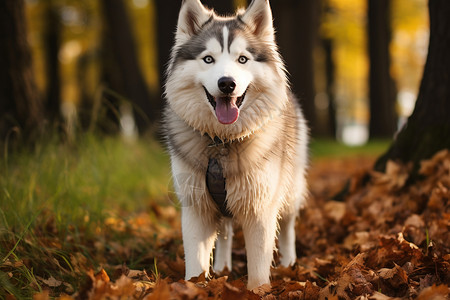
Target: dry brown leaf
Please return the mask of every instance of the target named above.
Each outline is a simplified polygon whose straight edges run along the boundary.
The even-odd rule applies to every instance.
[[[368,281],[368,278],[371,279],[371,274],[368,273],[363,269],[357,266],[353,266],[346,272],[350,278],[349,282],[348,289],[351,292],[352,296],[357,296],[361,295],[370,294],[373,292],[373,287],[372,283]]]
[[[105,270],[103,269],[102,269],[94,276],[96,281],[108,283],[110,280],[110,279]]]
[[[324,209],[327,216],[334,220],[338,224],[343,218],[346,213],[346,204],[342,202],[334,201],[328,201],[325,205]]]
[[[391,297],[383,294],[379,292],[375,292],[368,298],[371,300],[399,300],[402,298]]]
[[[450,159],[450,153],[448,149],[443,149],[435,154],[431,159],[422,161],[421,163],[421,167],[419,171],[420,174],[428,176],[431,176],[435,174],[437,169],[444,165],[445,166],[446,165],[443,161],[447,161],[447,165]]]
[[[404,187],[406,182],[410,175],[411,167],[412,169],[412,164],[405,165],[392,161],[388,161],[386,164],[386,169],[385,173],[372,172],[373,181],[375,185],[386,186],[389,190],[393,191],[397,191]]]
[[[316,284],[309,281],[306,281],[303,295],[304,295],[304,299],[310,299],[312,300],[319,299],[319,295],[320,289]]]
[[[151,294],[147,295],[144,299],[145,300],[151,300],[170,299],[171,297],[170,288],[168,283],[164,280],[159,280],[161,281],[158,281],[154,289]]]
[[[284,283],[284,287],[281,296],[284,296],[291,292],[296,291],[302,291],[305,289],[306,283],[306,282],[291,281]]]
[[[23,260],[16,260],[12,261],[9,259],[8,259],[4,262],[2,262],[2,263],[3,266],[7,266],[16,268],[20,268],[20,267],[24,266]]]
[[[207,293],[202,289],[198,287],[195,283],[189,281],[186,281],[182,282],[176,282],[170,285],[172,291],[171,294],[172,296],[177,298],[178,299],[207,299]]]
[[[407,226],[413,226],[419,228],[424,228],[425,226],[425,222],[424,222],[422,217],[416,214],[413,214],[407,218],[404,225]]]
[[[60,300],[74,300],[74,298],[70,296],[66,295],[62,295],[62,296],[57,299]]]
[[[433,285],[433,286],[426,288],[418,294],[417,300],[446,300],[450,294],[450,289],[448,286],[444,285],[438,285],[440,286]]]
[[[299,269],[299,267],[298,266],[294,267],[294,266],[285,267],[280,265],[276,268],[272,269],[272,271],[271,273],[274,278],[280,278],[280,279],[284,278],[288,278],[292,280],[297,280],[297,276]]]
[[[253,289],[252,292],[260,296],[264,296],[265,294],[270,293],[271,289],[271,285],[269,284],[265,284]]]
[[[331,282],[324,288],[319,292],[319,300],[336,299],[342,299],[349,300],[350,298],[345,291],[345,287],[348,286],[349,282],[343,282],[343,280],[339,280],[341,281],[340,283],[336,281],[332,282]]]
[[[405,270],[402,269],[402,268],[395,264],[395,267],[391,269],[385,268],[379,270],[378,273],[379,277],[383,279],[391,286],[396,289],[400,289],[403,286],[408,285],[408,276]]]
[[[365,261],[367,257],[367,253],[360,253],[352,259],[347,265],[344,270],[356,265],[360,265],[360,266],[364,265]]]
[[[119,296],[132,295],[136,292],[136,288],[132,280],[124,275],[122,275],[115,283],[110,286],[111,294]]]
[[[376,245],[375,241],[371,240],[370,233],[367,231],[363,231],[359,232],[355,232],[351,234],[346,237],[343,243],[343,245],[346,249],[351,250],[356,246],[359,246],[361,252],[364,252],[368,250]]]
[[[225,282],[223,286],[222,295],[222,299],[229,300],[243,299],[247,299],[247,290],[242,288],[239,288],[230,284],[230,283]]]
[[[33,296],[33,300],[48,300],[50,299],[49,295],[49,291],[47,290],[45,290],[39,293],[34,294]]]
[[[58,287],[62,285],[64,283],[61,281],[56,279],[52,276],[51,276],[47,279],[41,279],[40,281],[47,285],[47,286],[52,287]],[[36,276],[37,278],[39,277],[37,276]]]
[[[136,291],[139,292],[144,293],[151,290],[155,288],[156,284],[155,282],[143,281],[136,281],[138,282],[133,282],[133,286],[134,285]]]
[[[177,255],[175,261],[169,260],[167,264],[171,271],[174,273],[184,277],[185,268],[185,264],[184,260]],[[203,277],[204,279],[204,274]]]

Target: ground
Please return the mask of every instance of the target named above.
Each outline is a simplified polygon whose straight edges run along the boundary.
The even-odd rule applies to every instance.
[[[61,228],[57,227],[58,217],[50,211],[42,211],[33,230],[34,240],[18,238],[2,242],[12,250],[3,255],[0,267],[0,296],[13,300],[20,283],[30,285],[35,292],[34,299],[148,299],[448,299],[450,280],[450,205],[450,152],[442,151],[429,160],[422,163],[420,180],[409,181],[409,166],[389,162],[385,175],[371,171],[375,157],[320,158],[312,161],[309,176],[310,195],[307,206],[301,210],[297,226],[297,262],[293,267],[285,268],[275,266],[272,270],[272,284],[253,291],[246,291],[246,263],[243,236],[237,227],[233,247],[233,269],[223,274],[213,274],[210,279],[201,276],[190,281],[183,280],[184,267],[179,212],[175,203],[153,203],[146,210],[130,215],[113,215],[107,218],[93,230],[93,234],[82,235],[83,228],[65,228],[65,240],[61,241]],[[32,247],[42,247],[42,257],[20,257],[20,253]],[[29,275],[18,270],[28,270]],[[275,265],[279,261],[275,255]]]

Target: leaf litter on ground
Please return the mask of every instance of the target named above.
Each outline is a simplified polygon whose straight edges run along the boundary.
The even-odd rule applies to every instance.
[[[180,229],[179,212],[172,206],[151,205],[149,213],[143,213],[130,218],[110,217],[99,229],[99,239],[85,241],[84,245],[75,247],[62,259],[48,250],[43,258],[50,269],[60,270],[54,274],[36,271],[35,282],[30,282],[43,291],[34,295],[34,299],[233,299],[448,299],[450,280],[450,152],[443,150],[430,159],[422,162],[420,172],[421,178],[413,183],[408,182],[411,166],[390,161],[384,174],[372,170],[373,158],[341,159],[321,159],[313,163],[309,177],[311,196],[297,223],[297,262],[291,267],[273,267],[272,272],[272,283],[251,291],[246,290],[246,263],[243,236],[238,227],[234,237],[233,254],[233,268],[207,278],[203,274],[188,281],[184,280],[184,263]],[[0,271],[11,279],[15,277],[15,269],[33,263],[29,260],[11,256],[1,263]],[[61,241],[43,234],[41,243],[48,249],[61,249]],[[71,276],[83,277],[83,284],[76,286],[66,279]],[[130,257],[138,254],[141,260],[132,267]],[[112,240],[118,236],[123,238],[119,241]],[[46,227],[54,231],[50,222]],[[275,254],[275,265],[280,261]]]

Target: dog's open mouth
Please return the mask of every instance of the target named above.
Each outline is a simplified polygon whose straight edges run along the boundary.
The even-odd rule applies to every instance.
[[[220,97],[215,97],[209,93],[207,89],[204,87],[205,92],[209,102],[215,110],[216,116],[219,122],[226,125],[232,124],[236,122],[239,116],[239,109],[242,104],[245,97],[246,91],[241,96],[237,97],[230,96],[228,95]]]

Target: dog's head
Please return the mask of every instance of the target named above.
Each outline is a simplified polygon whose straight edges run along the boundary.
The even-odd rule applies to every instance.
[[[191,126],[203,133],[227,139],[240,138],[258,129],[283,107],[286,100],[287,87],[284,69],[275,44],[271,10],[268,0],[254,0],[245,11],[238,11],[234,17],[221,17],[203,6],[199,0],[184,0],[180,11],[175,42],[167,74],[167,81],[165,89],[167,99],[172,110]]]

